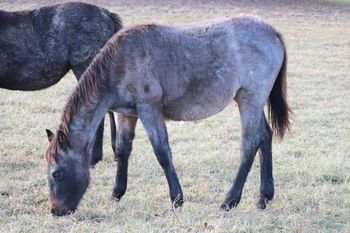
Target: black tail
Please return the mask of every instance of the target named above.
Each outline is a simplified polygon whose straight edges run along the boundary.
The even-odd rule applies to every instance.
[[[284,56],[283,63],[268,99],[268,112],[269,118],[271,122],[273,131],[282,139],[285,133],[286,129],[290,130],[290,124],[289,117],[292,112],[287,102],[287,54],[285,45],[282,36],[277,31],[276,34],[280,40],[283,46],[284,50]]]

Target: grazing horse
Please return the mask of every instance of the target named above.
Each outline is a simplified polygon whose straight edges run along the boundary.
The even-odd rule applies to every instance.
[[[56,83],[71,69],[78,80],[84,71],[88,66],[92,59],[114,33],[121,29],[122,25],[120,19],[117,15],[106,10],[89,4],[72,2],[45,7],[30,11],[7,12],[0,10],[0,88],[4,88],[12,90],[34,91],[49,87]],[[99,161],[102,157],[103,120],[98,131],[94,151],[94,159],[93,164]]]
[[[286,98],[286,75],[287,57],[285,45],[280,34],[273,28],[256,17],[248,16],[237,17],[181,26],[145,25],[133,26],[120,31],[109,40],[90,65],[83,75],[65,107],[59,128],[55,134],[47,130],[50,144],[46,153],[48,164],[48,180],[50,192],[50,208],[53,215],[63,215],[74,211],[89,184],[89,163],[91,156],[89,152],[99,122],[107,111],[113,111],[116,118],[116,141],[115,154],[118,164],[115,184],[112,195],[117,201],[126,193],[127,183],[128,160],[132,147],[137,119],[140,119],[147,133],[157,159],[163,169],[168,182],[171,200],[174,207],[183,206],[183,193],[172,160],[165,120],[174,120],[193,121],[209,117],[221,111],[234,99],[238,104],[241,120],[242,133],[241,144],[242,159],[236,178],[221,207],[227,211],[239,203],[243,187],[257,151],[260,150],[261,177],[260,195],[257,206],[263,209],[274,194],[274,185],[272,171],[272,131],[276,132],[282,139],[289,126],[289,117],[290,111]],[[264,106],[267,101],[269,108],[273,131],[270,127],[264,113]]]

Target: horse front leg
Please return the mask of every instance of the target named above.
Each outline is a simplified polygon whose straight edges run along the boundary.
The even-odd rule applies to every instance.
[[[127,187],[128,160],[132,149],[132,144],[135,134],[135,129],[137,121],[137,118],[123,115],[114,112],[115,126],[115,142],[111,144],[114,145],[114,149],[115,159],[117,162],[117,171],[115,184],[113,190],[112,197],[118,200],[125,194]]]
[[[183,195],[182,191],[172,160],[171,150],[169,145],[167,132],[165,123],[164,116],[159,105],[155,104],[146,104],[145,103],[137,105],[137,110],[141,121],[145,129],[150,140],[155,154],[159,163],[163,169],[166,176],[169,188],[170,193],[170,197],[174,208],[181,207],[183,204]]]
[[[241,120],[242,133],[241,146],[241,159],[239,168],[235,179],[233,184],[231,188],[227,194],[224,202],[221,206],[222,209],[228,211],[233,207],[237,206],[240,201],[242,193],[243,188],[247,177],[252,165],[257,151],[259,146],[259,142],[260,138],[258,133],[260,126],[261,110],[264,106],[260,107],[254,106],[253,101],[246,96],[242,94],[237,100],[239,108]]]

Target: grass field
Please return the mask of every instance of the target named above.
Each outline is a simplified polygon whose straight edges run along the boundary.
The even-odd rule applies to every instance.
[[[104,143],[104,160],[92,170],[90,186],[75,214],[59,218],[51,216],[48,209],[48,192],[46,176],[46,163],[43,156],[48,144],[44,128],[56,129],[66,100],[76,82],[71,72],[56,85],[46,90],[34,92],[21,92],[0,90],[0,232],[345,232],[350,232],[350,32],[350,1],[343,1],[252,1],[137,1],[91,1],[119,14],[126,25],[144,22],[153,22],[176,24],[198,21],[243,13],[256,14],[271,24],[284,35],[289,55],[288,72],[289,101],[295,114],[291,133],[286,136],[284,141],[275,140],[273,147],[275,186],[276,191],[275,198],[265,211],[256,210],[255,204],[259,191],[259,167],[256,161],[246,183],[240,205],[228,213],[218,210],[231,184],[239,163],[240,122],[237,107],[234,103],[218,115],[197,123],[185,123],[171,122],[167,123],[175,164],[185,196],[185,205],[181,210],[172,212],[165,177],[156,160],[141,124],[137,128],[137,134],[130,162],[128,191],[122,200],[116,204],[110,198],[116,170],[110,143],[109,126],[106,122],[106,135]],[[28,9],[44,5],[46,1],[0,1],[0,10],[17,10]]]

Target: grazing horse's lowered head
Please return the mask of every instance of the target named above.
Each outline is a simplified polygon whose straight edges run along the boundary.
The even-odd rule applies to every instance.
[[[100,51],[85,72],[65,107],[61,123],[55,136],[50,132],[51,144],[47,152],[50,190],[51,210],[55,215],[62,215],[74,211],[80,199],[88,186],[89,174],[90,149],[99,123],[107,111],[113,111],[116,120],[114,153],[118,163],[116,179],[112,194],[114,198],[120,200],[127,190],[128,159],[131,153],[137,119],[141,121],[152,145],[155,155],[165,174],[173,207],[180,207],[183,203],[183,193],[172,159],[165,119],[194,121],[206,118],[219,112],[235,100],[238,105],[241,121],[241,162],[234,182],[220,208],[227,210],[237,206],[240,201],[245,182],[257,152],[259,153],[261,183],[258,207],[264,209],[274,195],[274,182],[272,170],[272,136],[275,131],[282,139],[289,126],[289,116],[291,112],[287,100],[286,77],[287,59],[286,47],[281,35],[271,26],[256,17],[243,16],[181,26],[149,25],[142,25],[126,28],[113,36]],[[263,109],[267,103],[272,128],[268,122]]]
[[[60,129],[55,136],[50,130],[46,130],[49,141],[51,144],[46,154],[46,158],[49,163],[47,173],[50,192],[50,200],[49,207],[51,210],[52,214],[59,216],[74,212],[81,198],[87,189],[89,182],[89,165],[81,160],[82,156],[76,153],[71,147],[68,139],[65,133]]]
[[[95,138],[95,134],[101,119],[105,114],[106,104],[102,103],[103,110],[99,110],[90,115],[91,107],[85,108],[89,104],[99,104],[95,101],[102,95],[100,93],[106,91],[104,83],[106,75],[105,70],[110,63],[110,52],[115,48],[110,45],[106,45],[107,49],[102,49],[85,72],[69,99],[69,103],[65,107],[60,126],[55,135],[52,131],[47,129],[46,132],[50,144],[46,152],[45,157],[48,163],[48,175],[50,207],[52,214],[59,216],[74,212],[82,196],[85,192],[89,184],[89,170],[91,162],[94,158],[93,151],[93,142]],[[86,128],[82,123],[81,118],[91,123]],[[116,128],[114,121],[110,121],[112,130]],[[115,141],[115,133],[112,132],[112,137]],[[73,140],[78,138],[80,140]]]

